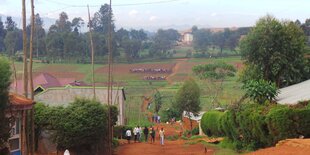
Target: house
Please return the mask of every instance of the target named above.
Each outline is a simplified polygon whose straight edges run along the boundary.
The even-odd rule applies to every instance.
[[[60,87],[53,87],[45,89],[41,92],[35,95],[35,101],[37,102],[41,102],[48,105],[53,106],[67,105],[75,100],[75,98],[85,98],[92,99],[93,97],[93,87],[91,86],[78,86],[70,84],[66,85],[68,86]],[[118,107],[119,113],[117,125],[125,125],[125,101],[126,99],[124,89],[123,87],[113,87],[112,94],[112,105],[114,105]],[[108,97],[108,91],[107,87],[96,87],[95,92],[96,90],[96,99],[102,103],[107,105]]]
[[[296,84],[283,88],[279,89],[279,93],[276,99],[277,103],[281,104],[290,105],[294,105],[298,103],[299,102],[305,101],[309,101],[310,99],[310,80],[309,80]]]
[[[34,89],[34,93],[36,94],[43,91],[48,88],[53,87],[59,87],[64,86],[73,82],[76,81],[74,78],[57,78],[54,76],[48,73],[41,73],[34,77],[33,81]],[[21,94],[24,92],[23,87],[23,82],[22,80],[13,81],[10,87],[12,92],[17,92],[15,93]],[[30,91],[30,89],[28,86],[29,90],[27,91]]]
[[[35,102],[20,95],[15,94],[11,93],[10,95],[9,93],[9,109],[6,113],[6,117],[9,117],[14,119],[13,124],[11,124],[12,128],[11,129],[11,136],[9,139],[8,143],[8,147],[10,151],[11,155],[21,155],[22,153],[21,151],[23,146],[26,147],[25,144],[22,144],[22,139],[24,132],[22,132],[26,129],[22,129],[22,122],[24,121],[22,115],[26,113],[24,112],[32,109]]]
[[[193,128],[198,127],[199,127],[199,135],[203,135],[204,134],[201,127],[201,119],[203,115],[206,112],[199,112],[198,115],[195,116],[193,113],[185,111],[183,111],[182,118],[183,123],[184,121],[184,125],[186,129],[190,130],[190,121],[192,121],[192,126]]]
[[[191,45],[193,41],[193,37],[192,30],[186,30],[181,32],[180,31],[181,37],[181,43],[185,45]]]

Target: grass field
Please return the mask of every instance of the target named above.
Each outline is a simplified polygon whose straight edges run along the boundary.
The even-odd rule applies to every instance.
[[[115,82],[121,82],[125,90],[127,99],[126,104],[126,113],[129,124],[143,124],[148,123],[144,113],[141,112],[142,96],[152,96],[154,92],[157,88],[164,97],[163,101],[164,103],[162,109],[168,108],[173,100],[176,93],[186,79],[190,77],[195,77],[192,73],[192,66],[217,62],[225,62],[234,65],[237,69],[242,69],[242,62],[240,57],[210,58],[194,58],[186,59],[182,58],[190,48],[191,47],[176,50],[178,55],[177,59],[170,59],[146,61],[135,63],[126,64],[122,63],[116,64],[112,67],[114,73],[113,78]],[[34,63],[33,71],[36,73],[46,72],[60,78],[65,77],[73,77],[77,80],[81,80],[90,83],[92,77],[90,64],[50,64]],[[136,74],[128,72],[130,68],[138,68],[136,67],[155,68],[174,68],[175,73],[171,76],[170,81],[147,81],[143,80],[143,76],[149,74]],[[243,93],[241,89],[241,84],[237,81],[237,77],[225,79],[223,86],[223,91],[219,96],[219,101],[224,107],[232,102],[238,100]],[[209,110],[216,107],[218,105],[212,105],[210,95],[211,90],[208,87],[214,83],[204,80],[200,80],[196,78],[196,80],[202,90],[201,101],[202,110]],[[107,65],[101,64],[95,64],[95,82],[105,82],[107,79]],[[21,78],[23,66],[21,62],[15,62],[17,73]],[[183,59],[178,59],[179,57]]]

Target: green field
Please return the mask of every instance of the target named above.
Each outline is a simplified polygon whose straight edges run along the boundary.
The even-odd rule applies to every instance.
[[[118,71],[117,64],[115,64],[114,69],[116,73],[113,77],[114,81],[118,82],[122,82],[125,89],[127,99],[126,104],[126,113],[129,124],[145,124],[147,121],[145,114],[140,111],[141,110],[142,96],[146,96],[150,97],[157,88],[163,96],[163,101],[164,103],[162,109],[168,108],[173,100],[176,93],[181,86],[185,78],[192,77],[191,66],[185,64],[179,68],[175,75],[171,77],[173,83],[169,83],[166,81],[146,81],[138,74],[133,74],[128,71]],[[66,74],[81,78],[80,80],[90,83],[92,78],[91,68],[91,64],[52,64],[34,63],[33,72],[44,72],[57,73],[57,77],[59,75]],[[239,99],[243,93],[241,89],[241,83],[237,81],[238,77],[236,76],[225,80],[223,84],[223,91],[219,95],[218,99],[222,108]],[[219,106],[211,103],[212,99],[210,96],[213,90],[209,86],[216,84],[206,80],[200,80],[195,78],[201,89],[201,102],[202,110],[209,110]],[[237,56],[231,56],[233,57],[217,58],[190,58],[183,62],[193,65],[203,63],[225,62],[231,64],[242,64],[241,58]],[[166,59],[162,60],[148,60],[137,63],[124,64],[125,66],[138,65],[158,64],[159,66],[163,64],[174,64],[180,61],[177,59]],[[107,72],[101,72],[95,74],[95,82],[105,82],[107,79]],[[188,47],[181,49],[177,49],[176,58],[182,58],[190,48]],[[21,77],[22,69],[22,63],[18,62],[15,62],[18,77]],[[104,64],[95,64],[95,70],[106,67]]]

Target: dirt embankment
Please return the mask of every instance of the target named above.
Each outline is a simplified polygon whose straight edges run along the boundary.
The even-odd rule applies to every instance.
[[[306,155],[310,154],[310,139],[287,139],[281,141],[274,147],[267,148],[265,149],[261,149],[257,151],[248,154],[251,155]]]

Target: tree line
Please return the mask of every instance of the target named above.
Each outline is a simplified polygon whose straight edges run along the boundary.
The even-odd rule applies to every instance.
[[[80,17],[74,17],[71,22],[67,13],[62,11],[53,26],[52,24],[46,32],[43,27],[44,23],[39,13],[35,15],[35,32],[33,45],[34,51],[34,56],[38,59],[59,62],[66,60],[74,59],[79,62],[88,62],[90,58],[90,40],[88,32],[81,32],[81,28],[86,24],[91,27],[93,34],[94,48],[96,61],[107,55],[108,51],[109,14],[109,5],[104,3],[98,11],[94,13],[93,17],[90,22],[86,22]],[[146,32],[142,29],[138,30],[133,29],[129,30],[122,28],[115,30],[115,24],[112,16],[112,27],[111,29],[113,38],[112,43],[113,54],[116,58],[121,56],[123,51],[126,61],[134,61],[143,57],[142,51],[146,57],[164,57],[168,56],[168,52],[179,39],[180,37],[179,33],[174,29],[160,30],[152,36],[148,36]],[[20,55],[18,51],[22,51],[22,30],[18,28],[18,26],[9,15],[4,23],[0,16],[0,52],[5,54],[11,57]],[[30,38],[30,23],[27,27],[27,37]]]

